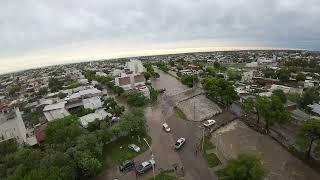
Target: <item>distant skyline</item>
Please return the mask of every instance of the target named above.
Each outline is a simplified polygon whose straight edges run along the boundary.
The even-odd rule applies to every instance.
[[[241,0],[237,1],[231,0],[116,0],[92,0],[88,1],[74,0],[65,1],[61,0],[44,0],[40,1],[32,0],[2,0],[0,4],[0,74],[4,73],[43,66],[95,59],[164,54],[180,53],[184,52],[245,49],[297,49],[320,50],[320,0]]]

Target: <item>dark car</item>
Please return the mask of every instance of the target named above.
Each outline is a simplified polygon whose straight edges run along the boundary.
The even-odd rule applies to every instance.
[[[136,167],[136,171],[138,174],[142,174],[151,169],[152,169],[153,166],[155,166],[155,161],[153,159],[143,162],[137,166]]]
[[[131,170],[135,165],[133,160],[125,160],[127,161],[123,161],[119,166],[119,169],[120,171]]]

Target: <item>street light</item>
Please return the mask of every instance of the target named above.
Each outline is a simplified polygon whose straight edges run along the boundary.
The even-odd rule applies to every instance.
[[[143,138],[143,139],[149,148],[149,149],[151,153],[152,160],[155,162],[154,159],[154,155],[152,151],[151,147],[145,138]],[[155,180],[155,175],[154,164],[152,164],[153,175],[153,179]]]

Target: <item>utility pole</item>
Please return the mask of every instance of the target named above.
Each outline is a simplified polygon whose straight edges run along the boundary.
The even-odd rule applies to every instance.
[[[151,153],[152,160],[154,161],[154,155],[152,151],[151,147],[145,138],[143,138],[143,139],[149,148],[149,149]],[[152,164],[153,175],[153,179],[155,180],[155,173],[154,164]]]

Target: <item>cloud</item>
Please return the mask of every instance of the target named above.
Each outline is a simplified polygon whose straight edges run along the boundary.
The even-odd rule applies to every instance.
[[[61,48],[65,50],[87,47],[92,49],[98,42],[112,48],[114,43],[119,47],[131,48],[140,45],[146,47],[150,44],[173,44],[177,42],[208,41],[212,40],[213,45],[216,41],[243,42],[244,47],[251,43],[267,46],[296,48],[319,49],[320,41],[320,0],[314,0],[236,0],[124,0],[67,0],[1,0],[0,5],[0,58],[5,59],[23,57],[42,52],[54,52],[53,50]]]

